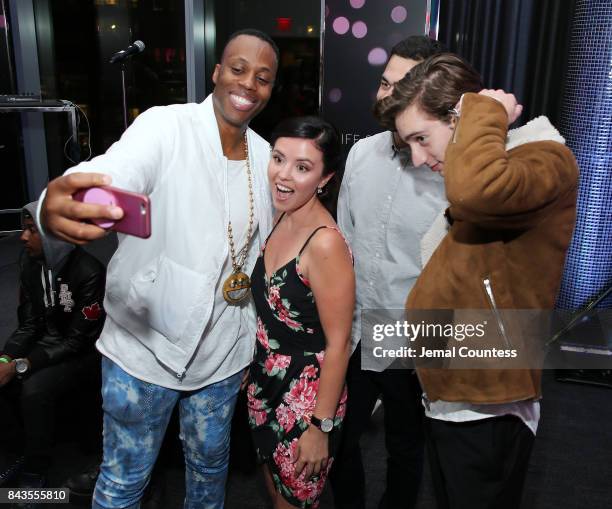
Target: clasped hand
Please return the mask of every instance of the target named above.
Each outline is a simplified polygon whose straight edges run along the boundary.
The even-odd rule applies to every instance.
[[[295,466],[295,475],[297,479],[300,475],[305,479],[309,479],[319,474],[327,465],[329,452],[328,451],[328,435],[311,425],[301,436],[296,447],[294,460]]]

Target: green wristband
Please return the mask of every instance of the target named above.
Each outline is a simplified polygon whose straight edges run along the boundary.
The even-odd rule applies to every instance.
[[[10,363],[11,361],[5,357],[0,357],[0,363]]]

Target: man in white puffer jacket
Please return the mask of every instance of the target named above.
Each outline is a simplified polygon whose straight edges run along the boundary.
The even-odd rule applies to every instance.
[[[96,347],[103,353],[104,455],[93,499],[93,508],[138,508],[175,404],[179,402],[183,445],[186,459],[186,508],[223,508],[228,461],[230,424],[243,372],[252,359],[255,337],[252,304],[246,299],[236,303],[224,300],[223,284],[238,272],[249,275],[271,224],[271,206],[266,173],[270,145],[247,127],[249,122],[265,107],[271,95],[278,64],[278,48],[266,34],[251,29],[233,33],[213,74],[214,91],[203,103],[154,107],[142,114],[106,154],[79,165],[49,184],[40,216],[47,231],[71,242],[82,243],[104,235],[103,229],[80,221],[95,218],[117,219],[123,212],[115,208],[77,203],[70,198],[78,189],[111,184],[116,187],[150,196],[152,206],[151,237],[145,240],[120,234],[119,247],[109,265],[105,303],[108,319]]]

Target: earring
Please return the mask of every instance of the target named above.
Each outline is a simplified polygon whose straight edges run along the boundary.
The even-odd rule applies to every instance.
[[[323,189],[319,187],[317,189],[317,195],[322,195],[323,193]]]

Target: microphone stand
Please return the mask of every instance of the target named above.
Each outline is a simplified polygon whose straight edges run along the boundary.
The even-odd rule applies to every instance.
[[[127,101],[126,94],[125,73],[126,67],[124,61],[121,64],[121,72],[122,90],[123,110],[124,126],[124,130],[127,130],[128,125],[127,116]]]

